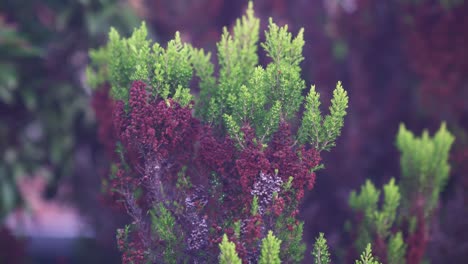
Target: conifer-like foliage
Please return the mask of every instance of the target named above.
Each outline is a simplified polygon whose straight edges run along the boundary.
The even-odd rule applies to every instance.
[[[303,102],[302,92],[306,87],[305,83],[301,78],[301,69],[299,64],[303,60],[302,51],[304,44],[303,29],[294,37],[288,30],[288,26],[279,27],[270,19],[268,29],[265,33],[266,40],[261,46],[271,61],[266,67],[259,65],[257,53],[259,34],[259,21],[254,15],[252,4],[250,4],[245,16],[237,21],[232,34],[225,27],[221,41],[217,44],[220,69],[216,90],[212,84],[202,87],[199,111],[204,118],[212,123],[226,128],[231,136],[241,141],[244,135],[240,128],[247,123],[255,129],[256,135],[263,144],[276,131],[281,120],[288,120],[296,118],[300,106]],[[330,109],[331,113],[322,124],[321,120],[311,119],[308,115],[319,114],[319,97],[313,85],[309,96],[315,96],[316,101],[312,102],[308,100],[304,103],[309,110],[304,114],[302,125],[301,143],[308,143],[313,145],[317,150],[330,149],[341,130],[348,102],[347,94],[338,82]],[[211,76],[198,74],[203,83],[214,83]],[[313,134],[309,127],[320,129],[320,135]]]
[[[314,264],[329,264],[331,260],[330,259],[330,255],[326,239],[323,232],[318,235],[320,236],[316,238],[316,241],[313,248],[312,254],[314,258]]]
[[[223,235],[223,237],[222,242],[219,244],[220,250],[219,264],[240,264],[242,263],[240,259],[237,254],[234,243],[229,241],[226,235]]]
[[[116,30],[112,28],[109,34],[109,43],[104,47],[98,50],[91,51],[90,55],[92,62],[90,66],[87,70],[88,78],[91,86],[96,87],[107,81],[111,84],[113,97],[117,100],[121,100],[125,102],[129,100],[129,88],[133,81],[143,81],[148,84],[149,91],[153,96],[160,97],[164,99],[170,98],[174,98],[181,102],[182,105],[187,105],[192,99],[189,88],[189,83],[192,78],[193,72],[193,66],[191,62],[191,54],[199,51],[193,50],[191,46],[181,42],[180,35],[177,31],[174,39],[169,42],[166,48],[161,47],[157,42],[152,45],[149,39],[146,25],[143,23],[140,28],[135,30],[130,38],[122,38]]]
[[[348,100],[347,93],[343,88],[341,82],[338,82],[337,86],[333,93],[333,97],[330,108],[330,114],[323,118],[320,111],[320,94],[316,91],[315,86],[312,86],[308,95],[306,98],[305,109],[302,124],[299,131],[299,141],[304,143],[307,142],[311,142],[317,150],[329,150],[334,147],[336,138],[340,135],[344,122]]]
[[[302,240],[303,223],[296,218],[305,192],[314,186],[316,171],[320,166],[320,151],[331,149],[342,128],[348,101],[347,93],[338,82],[330,108],[330,114],[322,119],[319,109],[319,97],[313,88],[305,101],[302,95],[306,86],[301,77],[302,48],[304,44],[302,29],[294,38],[287,26],[279,27],[270,19],[264,43],[259,44],[259,21],[250,2],[245,15],[236,22],[231,31],[225,28],[217,49],[219,73],[215,74],[210,54],[182,42],[179,34],[165,46],[151,43],[144,24],[128,38],[121,37],[115,29],[110,30],[108,45],[91,53],[92,62],[87,71],[91,84],[97,86],[110,84],[113,101],[113,128],[117,153],[109,188],[123,205],[133,220],[131,224],[118,232],[119,244],[125,263],[144,263],[148,262],[181,263],[185,262],[214,263],[218,260],[222,263],[301,263],[306,248]],[[258,65],[259,45],[271,60],[267,65]],[[200,91],[200,98],[190,95],[190,85],[195,83]],[[298,109],[304,104],[306,110],[302,116]],[[291,132],[300,130],[299,135]]]
[[[327,264],[331,262],[330,255],[328,248],[327,241],[323,233],[320,233],[315,242],[312,253],[314,257],[314,264]],[[378,261],[373,257],[372,250],[370,242],[363,251],[361,255],[360,254],[360,259],[356,260],[355,264],[382,264]]]
[[[363,250],[367,244],[371,240],[370,238],[374,233],[381,239],[386,240],[390,234],[390,229],[396,220],[397,210],[400,204],[400,195],[398,186],[396,186],[393,178],[390,182],[383,187],[384,193],[383,202],[381,208],[379,208],[380,195],[380,191],[373,185],[371,181],[367,180],[365,184],[361,188],[360,193],[352,192],[349,199],[350,206],[353,210],[363,214],[363,219],[358,231],[358,237],[356,241],[357,250]]]
[[[382,201],[380,192],[369,179],[361,188],[360,193],[352,192],[349,199],[349,204],[352,210],[356,212],[356,220],[357,226],[353,229],[357,236],[355,246],[357,251],[362,250],[367,243],[373,243],[378,257],[388,263],[400,263],[417,264],[421,263],[428,240],[428,235],[431,218],[438,203],[439,196],[448,178],[450,167],[448,163],[449,152],[454,138],[447,130],[443,123],[437,133],[431,138],[426,130],[421,137],[416,137],[401,124],[397,137],[396,144],[401,153],[400,161],[402,174],[399,185],[394,184],[396,180],[392,179],[383,188],[384,195]]]
[[[401,232],[397,232],[396,234],[392,234],[389,239],[388,246],[387,256],[388,262],[390,264],[402,264],[406,263],[405,255],[407,246],[403,240],[403,236]]]
[[[417,137],[403,125],[401,125],[397,136],[396,144],[401,154],[400,160],[401,170],[401,185],[406,205],[411,205],[411,201],[415,200],[417,195],[424,197],[424,213],[428,216],[437,205],[439,199],[439,195],[444,187],[449,177],[450,166],[448,162],[449,152],[454,141],[453,135],[447,130],[444,122],[432,138],[427,131],[423,131],[422,136]]]
[[[281,240],[277,239],[273,234],[272,231],[269,231],[267,236],[262,240],[261,251],[260,257],[259,260],[259,264],[279,264],[281,263],[280,258],[280,248]]]
[[[357,264],[381,264],[379,261],[375,260],[372,254],[371,244],[367,244],[367,245],[364,252],[361,255],[360,259],[355,262]]]

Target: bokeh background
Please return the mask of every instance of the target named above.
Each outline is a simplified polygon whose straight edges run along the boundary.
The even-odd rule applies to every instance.
[[[121,263],[115,242],[115,229],[128,221],[123,214],[111,206],[101,194],[101,178],[108,167],[104,142],[98,140],[95,110],[100,107],[99,94],[93,93],[86,82],[85,68],[89,60],[87,51],[105,43],[111,25],[125,35],[145,20],[155,41],[165,43],[179,30],[183,40],[214,52],[223,26],[230,27],[246,8],[248,0],[1,0],[0,8],[0,263]],[[431,263],[464,263],[468,257],[468,101],[468,0],[254,0],[255,12],[261,19],[262,32],[266,27],[269,16],[280,24],[287,24],[293,33],[305,27],[303,77],[307,83],[315,83],[325,102],[329,101],[336,81],[341,80],[350,97],[350,105],[343,132],[335,149],[324,157],[325,169],[318,173],[316,186],[307,196],[302,207],[301,217],[305,222],[304,239],[310,247],[319,231],[326,233],[333,253],[340,259],[352,242],[344,229],[345,220],[351,215],[347,200],[351,190],[357,188],[369,177],[378,186],[399,175],[399,156],[394,144],[396,132],[401,121],[418,134],[426,127],[433,133],[442,121],[446,121],[449,129],[456,137],[450,160],[452,171],[433,224],[427,256]],[[305,262],[311,261],[308,255]]]

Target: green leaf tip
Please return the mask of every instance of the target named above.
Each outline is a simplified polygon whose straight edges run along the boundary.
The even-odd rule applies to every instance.
[[[311,253],[314,258],[314,264],[329,264],[331,260],[330,259],[330,255],[328,247],[326,237],[325,239],[324,233],[319,233],[319,237],[316,238],[316,241],[314,245],[313,250]]]
[[[242,264],[241,260],[238,256],[235,245],[234,243],[229,241],[227,236],[228,235],[224,234],[222,240],[222,241],[219,246],[220,250],[219,263],[222,264]]]
[[[445,123],[442,123],[438,131],[431,137],[426,129],[421,136],[417,137],[402,124],[397,134],[396,145],[401,154],[400,158],[402,195],[405,201],[403,204],[409,204],[408,201],[413,199],[415,195],[420,195],[424,196],[426,201],[424,210],[427,216],[437,205],[440,193],[448,180],[450,170],[449,159],[449,153],[455,138],[447,129]]]
[[[281,240],[280,240],[274,236],[272,231],[270,230],[267,235],[262,241],[261,248],[261,252],[259,260],[259,264],[279,264],[281,263],[280,256],[280,250]]]
[[[375,260],[372,254],[371,243],[367,244],[365,251],[361,254],[360,259],[361,260],[356,260],[355,264],[381,264],[379,261]]]
[[[305,105],[305,110],[303,116],[302,124],[299,130],[298,137],[298,141],[302,143],[308,143],[320,151],[324,150],[328,151],[336,145],[335,141],[340,134],[344,124],[344,118],[347,114],[346,110],[348,107],[348,96],[341,83],[342,82],[338,82],[334,91],[329,110],[330,113],[323,118],[320,109],[320,94],[316,91],[315,86],[311,86],[309,93],[306,98]]]

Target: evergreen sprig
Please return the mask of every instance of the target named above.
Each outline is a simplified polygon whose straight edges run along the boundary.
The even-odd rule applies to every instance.
[[[142,23],[141,28],[135,29],[131,37],[127,39],[121,38],[119,33],[112,27],[109,36],[109,69],[110,81],[114,97],[119,100],[128,100],[128,92],[131,82],[135,80],[147,80],[151,71],[150,70],[151,65],[150,46],[150,42],[147,38],[148,33],[145,23]]]
[[[190,45],[182,42],[179,32],[176,32],[174,39],[169,41],[166,48],[161,47],[158,43],[151,44],[145,22],[140,27],[134,30],[129,38],[122,37],[115,29],[111,28],[108,44],[100,49],[90,51],[91,63],[86,70],[88,81],[91,87],[95,88],[107,82],[111,85],[114,99],[127,102],[130,84],[136,80],[144,81],[148,86],[148,90],[153,96],[165,99],[172,98],[182,105],[186,105],[193,100],[189,87],[190,82],[195,75],[201,78],[200,87],[210,92],[214,85],[213,72],[213,66],[210,60],[210,53],[206,54],[202,49],[195,49]]]
[[[427,242],[426,234],[428,230],[430,218],[438,202],[439,196],[448,178],[450,167],[448,163],[449,153],[454,138],[443,123],[438,131],[434,136],[430,137],[427,131],[423,132],[421,137],[417,137],[403,125],[401,125],[397,136],[396,144],[401,153],[400,163],[401,167],[401,175],[400,184],[396,185],[393,178],[383,187],[384,197],[379,209],[380,192],[368,179],[361,189],[360,193],[352,192],[349,201],[350,208],[358,213],[362,213],[364,217],[358,221],[356,247],[359,251],[366,243],[377,241],[379,246],[378,257],[385,257],[388,263],[406,263],[406,252],[420,254],[415,258],[421,258],[424,253],[424,249]]]
[[[387,237],[388,233],[396,218],[398,210],[400,203],[401,196],[399,191],[399,187],[395,183],[394,177],[387,183],[389,184],[384,185],[383,190],[384,188],[384,202],[381,210],[376,212],[375,213],[375,218],[377,230],[377,234],[383,237]]]
[[[279,264],[281,263],[280,256],[280,250],[281,240],[280,240],[274,236],[272,231],[269,231],[267,236],[262,240],[261,251],[259,259],[259,264]]]
[[[335,140],[340,134],[344,123],[344,119],[348,105],[348,98],[347,93],[343,88],[341,82],[338,82],[333,93],[333,98],[331,101],[330,114],[323,118],[320,109],[320,94],[316,91],[315,86],[312,86],[309,93],[306,98],[305,109],[300,129],[298,135],[299,142],[304,143],[309,143],[319,150],[326,150],[328,151],[335,146]]]
[[[165,205],[159,204],[159,206],[149,211],[151,218],[151,227],[154,234],[164,243],[164,247],[161,247],[156,250],[160,251],[165,263],[178,263],[178,260],[183,259],[177,248],[184,239],[178,235],[176,231],[176,220],[170,211],[166,209]]]
[[[364,252],[361,254],[360,259],[361,260],[356,260],[355,264],[381,264],[379,261],[375,260],[372,254],[371,244],[367,244],[367,245]]]
[[[379,238],[385,241],[390,234],[390,228],[394,225],[400,203],[400,197],[401,197],[398,186],[395,184],[395,180],[393,178],[383,187],[384,191],[383,204],[379,209],[380,192],[369,179],[361,188],[359,194],[352,190],[349,200],[349,205],[354,211],[363,213],[364,217],[358,228],[358,237],[356,240],[356,248],[359,250],[363,249],[366,244],[372,241],[372,235],[375,234],[379,236]]]
[[[304,44],[303,33],[303,29],[300,29],[295,39],[288,30],[288,26],[278,27],[270,17],[268,31],[265,32],[265,42],[261,44],[268,57],[272,58],[272,63],[268,64],[265,71],[268,89],[266,95],[269,101],[281,103],[281,112],[283,118],[292,118],[296,113],[303,99],[301,94],[305,87],[305,83],[300,76],[301,70],[299,63],[303,60],[302,51]]]
[[[323,232],[318,235],[320,236],[316,238],[316,241],[313,248],[312,254],[314,258],[314,264],[329,264],[331,260],[330,259],[330,255],[326,239]]]
[[[405,205],[411,206],[411,201],[415,199],[415,195],[422,195],[425,199],[425,214],[428,215],[436,207],[440,193],[448,180],[450,168],[448,161],[450,149],[454,141],[454,137],[446,128],[444,122],[433,137],[430,137],[427,130],[423,131],[422,136],[418,138],[401,123],[397,137],[396,144],[401,154],[400,160],[401,170],[401,183]]]
[[[224,234],[222,240],[222,241],[219,245],[220,250],[219,263],[220,264],[240,264],[242,263],[236,251],[236,247],[234,243],[229,241],[226,234]]]
[[[387,251],[387,255],[388,263],[391,264],[405,264],[406,262],[405,256],[407,247],[403,239],[402,233],[401,232],[397,232],[396,234],[391,235],[389,239]]]
[[[249,81],[252,71],[258,63],[257,44],[259,37],[259,19],[255,17],[252,2],[250,2],[245,15],[236,21],[232,34],[225,27],[220,41],[217,45],[218,51],[218,58],[220,69],[217,89],[213,91],[207,111],[203,110],[200,112],[207,112],[206,118],[216,124],[220,124],[224,115],[231,115],[235,113],[236,103],[239,97],[239,89]],[[201,93],[208,94],[202,88]]]

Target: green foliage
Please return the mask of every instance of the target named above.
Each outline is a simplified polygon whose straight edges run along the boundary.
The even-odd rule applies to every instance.
[[[406,260],[405,258],[406,250],[406,245],[403,240],[402,234],[401,232],[397,232],[396,234],[390,236],[388,244],[387,253],[388,264],[405,264]]]
[[[358,250],[362,250],[366,244],[372,241],[372,234],[377,234],[381,239],[386,240],[390,233],[390,229],[393,225],[395,221],[400,203],[400,195],[398,186],[395,183],[393,178],[383,187],[384,191],[383,205],[379,209],[380,191],[375,188],[371,181],[367,180],[365,184],[361,187],[360,194],[353,191],[350,193],[349,204],[352,210],[363,213],[364,218],[358,229],[358,237],[356,240],[356,247]]]
[[[223,237],[222,241],[219,246],[220,250],[219,263],[222,264],[240,264],[242,263],[240,259],[237,254],[234,243],[229,241],[226,234],[224,234]]]
[[[124,242],[123,245],[119,244],[119,250],[123,251],[127,250],[128,243],[127,242],[132,228],[133,230],[134,225],[132,224],[128,224],[130,225],[125,225],[124,228],[118,229],[117,230],[116,237],[117,241],[121,241]]]
[[[350,207],[354,210],[364,211],[367,215],[371,215],[377,208],[377,203],[379,200],[380,195],[380,191],[376,189],[372,182],[370,180],[366,180],[365,184],[361,188],[360,193],[357,193],[354,191],[351,192],[349,200]]]
[[[424,208],[426,216],[436,207],[440,193],[448,180],[450,168],[448,161],[450,149],[454,141],[454,137],[446,128],[445,122],[440,128],[433,137],[430,137],[427,131],[423,131],[422,136],[418,138],[402,124],[400,127],[397,137],[396,144],[401,154],[400,160],[401,172],[401,183],[403,196],[405,206],[411,206],[416,197],[422,195],[425,200]]]
[[[258,197],[255,195],[253,198],[252,202],[251,215],[255,216],[256,215],[258,214]]]
[[[376,260],[375,260],[372,254],[371,244],[367,244],[367,245],[364,252],[361,254],[360,259],[361,260],[356,260],[355,264],[379,264],[381,263]]]
[[[395,180],[392,178],[388,184],[384,185],[383,190],[384,188],[384,203],[381,211],[375,212],[375,218],[377,229],[377,234],[385,238],[388,234],[389,230],[393,224],[396,218],[398,208],[400,204],[400,200],[401,196],[399,191],[399,187],[395,184]]]
[[[315,90],[315,86],[312,86],[307,98],[306,96],[305,110],[298,136],[298,140],[302,143],[310,143],[318,150],[329,150],[335,146],[335,140],[340,134],[344,123],[344,119],[348,105],[348,99],[347,92],[342,87],[341,82],[338,82],[333,93],[333,98],[331,101],[330,114],[323,118],[320,111],[320,94]]]
[[[393,178],[383,187],[384,197],[379,209],[380,191],[368,180],[361,188],[360,193],[352,192],[349,201],[350,207],[358,213],[362,213],[363,217],[357,229],[356,249],[360,250],[366,244],[376,240],[383,241],[387,248],[387,263],[405,263],[406,247],[399,223],[406,222],[409,233],[413,233],[417,225],[418,218],[413,209],[424,209],[426,217],[431,215],[439,199],[439,195],[447,180],[450,167],[448,163],[449,151],[454,140],[452,134],[446,130],[445,124],[442,124],[439,130],[433,137],[429,136],[428,132],[424,131],[421,137],[416,137],[401,124],[397,137],[396,144],[401,153],[400,161],[402,173],[400,183],[402,193]],[[430,219],[422,219],[423,222]],[[398,221],[396,216],[400,217]],[[389,230],[398,230],[392,232]]]
[[[195,75],[200,79],[199,83],[200,91],[200,95],[197,103],[200,107],[196,108],[196,115],[199,117],[204,117],[208,115],[207,113],[210,95],[215,93],[216,87],[216,80],[214,77],[214,66],[211,62],[211,53],[205,53],[203,49],[196,49],[192,48],[190,57],[193,67]]]
[[[280,256],[280,250],[281,240],[278,239],[274,236],[272,231],[269,231],[267,236],[262,240],[261,251],[260,257],[259,260],[259,264],[279,264],[281,263]]]
[[[278,238],[283,242],[282,250],[280,254],[281,259],[286,263],[301,263],[302,259],[304,258],[304,254],[306,249],[306,245],[302,242],[303,228],[303,222],[295,223],[296,219],[289,217],[281,217],[277,221],[276,225],[275,230],[279,230]],[[292,227],[292,229],[288,229],[288,225]]]
[[[96,89],[107,82],[110,78],[108,75],[108,71],[107,67],[109,55],[109,47],[105,46],[94,50],[90,50],[89,54],[91,63],[86,68],[87,83],[92,89]]]
[[[238,221],[234,222],[234,233],[237,239],[238,238],[240,237],[241,229],[241,222],[240,220],[236,220]]]
[[[176,89],[174,94],[172,98],[181,105],[184,106],[189,105],[189,104],[193,99],[192,94],[191,96],[190,89],[188,88],[181,88],[183,87],[179,85]]]
[[[109,67],[110,81],[112,88],[113,95],[117,99],[125,101],[128,97],[128,90],[132,80],[147,80],[150,72],[149,68],[150,60],[150,43],[147,39],[147,30],[144,22],[139,29],[135,29],[131,37],[127,39],[121,38],[118,32],[112,27],[109,36],[109,55],[111,59],[109,59]]]
[[[324,233],[320,233],[318,238],[317,236],[316,241],[313,248],[312,254],[314,258],[314,264],[329,264],[331,260],[330,259],[330,255],[328,247],[326,238],[324,237]]]
[[[152,82],[153,89],[155,89],[155,93],[161,95],[164,99],[174,95],[176,89],[181,89],[186,93],[185,97],[191,96],[188,89],[190,80],[192,79],[193,71],[190,61],[190,55],[191,47],[187,44],[181,43],[180,34],[176,31],[175,38],[168,43],[166,50],[164,50],[156,44],[153,46],[155,66],[154,67],[154,78]]]
[[[155,43],[150,49],[150,42],[147,38],[147,30],[145,24],[135,30],[129,39],[121,38],[117,31],[112,29],[109,35],[109,42],[106,47],[90,53],[92,63],[87,72],[91,85],[95,86],[107,81],[112,85],[112,92],[115,99],[127,101],[130,82],[139,79],[150,85],[153,95],[165,98],[172,97],[185,106],[192,100],[189,90],[189,84],[194,75],[199,78],[200,95],[196,107],[196,114],[206,121],[227,131],[242,148],[243,134],[240,127],[248,123],[255,129],[260,144],[264,144],[277,129],[280,120],[295,118],[303,100],[302,93],[306,85],[301,78],[302,49],[304,44],[302,28],[294,38],[286,26],[280,28],[270,18],[269,29],[265,32],[266,40],[261,45],[272,61],[264,68],[258,64],[259,19],[255,17],[251,1],[245,15],[236,21],[231,34],[225,27],[221,39],[218,45],[219,78],[215,78],[213,65],[210,60],[211,55],[181,42],[178,32],[173,40],[169,42],[166,49]],[[339,82],[330,109],[330,115],[318,121],[310,117],[318,104],[318,93],[314,102],[309,102],[316,92],[313,88],[306,104],[306,109],[299,139],[303,143],[310,143],[319,150],[328,150],[333,147],[343,125],[343,119],[346,113],[348,97]]]
[[[359,195],[354,191],[351,192],[349,200],[349,204],[352,210],[363,214],[364,218],[360,224],[357,228],[358,235],[355,242],[355,247],[359,250],[363,250],[368,243],[372,241],[372,237],[371,237],[374,225],[373,220],[374,213],[377,209],[377,204],[379,200],[380,195],[380,191],[376,189],[370,180],[367,180],[365,184],[361,188]]]
[[[177,248],[184,239],[176,234],[176,221],[174,217],[170,211],[165,208],[162,204],[159,204],[158,208],[149,211],[151,218],[151,228],[154,233],[159,239],[163,241],[165,246],[159,249],[162,251],[162,255],[165,263],[178,263],[177,260],[181,258],[180,254]]]
[[[265,32],[266,41],[261,45],[273,62],[268,65],[265,73],[266,75],[267,87],[271,87],[266,92],[266,96],[270,102],[279,102],[281,105],[281,111],[282,117],[289,118],[294,117],[303,99],[301,93],[305,87],[305,83],[300,76],[301,70],[299,63],[303,60],[302,51],[304,45],[303,32],[301,28],[297,36],[293,39],[292,35],[288,30],[288,26],[278,27],[270,17],[268,31]]]
[[[95,87],[106,82],[111,83],[114,98],[126,102],[131,83],[136,80],[144,81],[149,86],[148,90],[155,96],[165,99],[172,98],[182,105],[187,105],[193,100],[189,86],[194,74],[200,78],[200,87],[211,91],[214,85],[213,66],[210,61],[210,54],[205,54],[203,50],[196,49],[181,41],[180,34],[176,32],[174,39],[169,41],[166,48],[161,47],[157,42],[151,47],[151,42],[148,38],[148,32],[144,22],[139,28],[134,30],[130,38],[122,38],[116,30],[112,28],[109,34],[109,42],[106,46],[98,50],[90,51],[91,63],[87,70],[87,76],[91,86]]]
[[[190,180],[190,177],[187,177],[186,173],[187,167],[188,166],[183,166],[179,172],[177,174],[178,178],[176,184],[176,188],[182,191],[185,190],[189,190],[193,186]]]
[[[231,137],[237,140],[239,146],[242,146],[243,135],[240,128],[245,124],[249,124],[254,128],[260,144],[264,144],[276,130],[280,121],[295,118],[303,100],[302,93],[305,88],[305,83],[301,78],[301,70],[300,63],[303,59],[302,52],[304,41],[302,28],[295,38],[289,31],[287,26],[279,27],[270,19],[268,29],[265,33],[265,42],[260,44],[271,61],[266,67],[258,66],[257,48],[259,23],[254,14],[251,2],[245,16],[238,20],[234,26],[232,35],[225,28],[221,41],[217,44],[220,69],[219,77],[217,81],[212,77],[212,67],[208,66],[207,58],[198,60],[206,62],[196,68],[207,69],[199,71],[207,74],[197,74],[201,80],[201,96],[197,111],[204,119],[226,129]],[[314,87],[306,100],[306,110],[300,131],[299,142],[304,143],[310,143],[319,150],[329,150],[335,145],[334,141],[340,134],[349,98],[339,82],[330,108],[330,114],[323,121],[318,110],[319,99]],[[198,53],[195,57],[201,57]]]
[[[257,45],[259,34],[259,20],[254,16],[253,5],[250,1],[246,14],[242,18],[237,20],[232,34],[225,27],[220,41],[217,45],[218,51],[218,59],[220,68],[219,72],[218,87],[211,96],[207,111],[206,119],[219,124],[223,115],[226,114],[230,115],[235,113],[235,104],[239,96],[239,90],[242,85],[245,85],[250,78],[252,70],[258,64]],[[202,93],[206,94],[208,93],[201,88]]]

